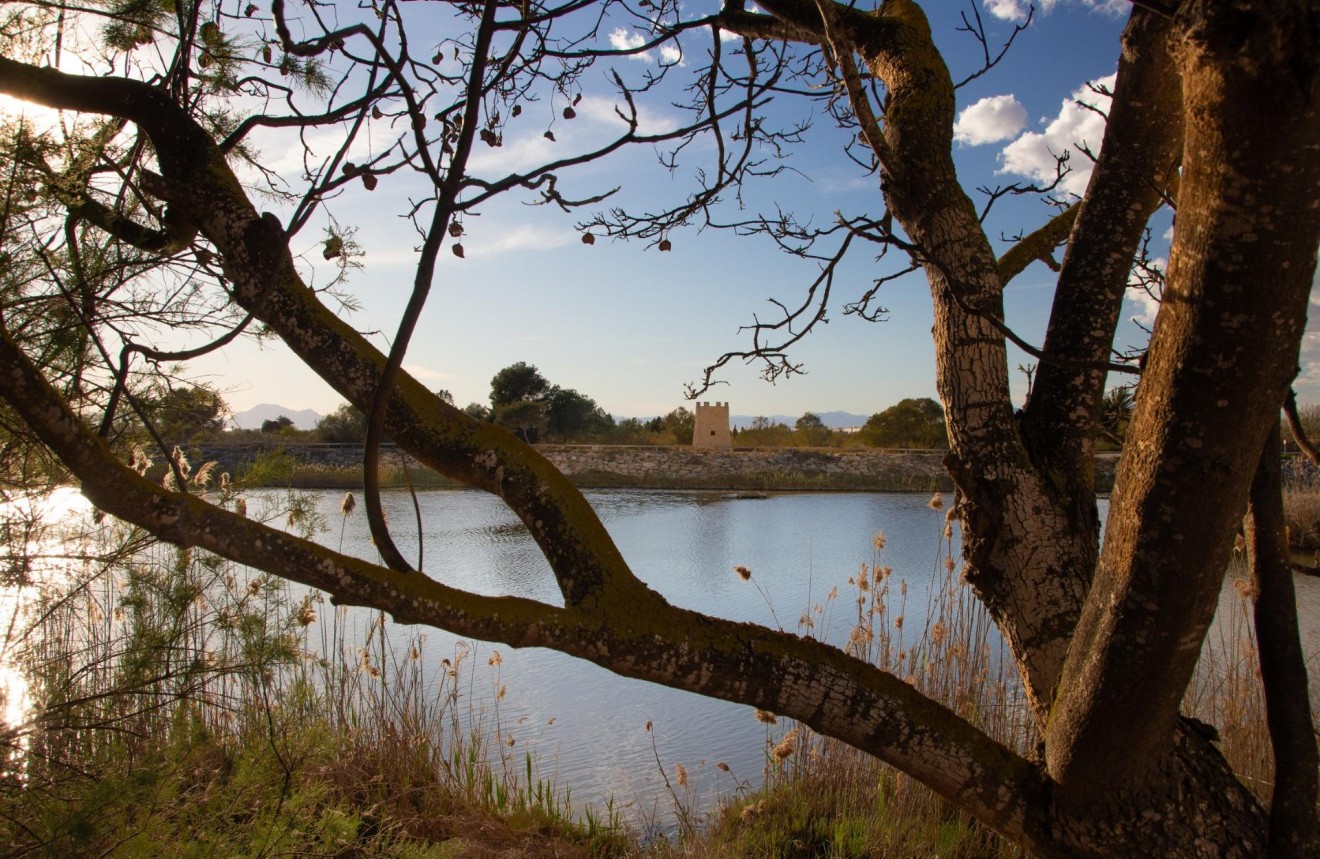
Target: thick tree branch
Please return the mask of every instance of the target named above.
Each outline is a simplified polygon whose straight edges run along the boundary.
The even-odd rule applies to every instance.
[[[1313,464],[1320,465],[1320,451],[1315,446],[1306,432],[1301,420],[1298,410],[1295,391],[1290,389],[1284,403],[1284,412],[1294,439],[1298,447]]]
[[[1123,39],[1117,79],[1102,146],[1084,199],[1079,205],[1061,269],[1032,398],[1024,409],[1023,424],[1034,458],[1045,469],[1073,476],[1065,490],[1077,512],[1076,526],[1098,534],[1092,500],[1091,447],[1106,378],[1104,366],[1109,357],[1129,279],[1129,272],[1150,215],[1163,203],[1162,192],[1168,177],[1175,172],[1182,149],[1181,101],[1175,85],[1179,73],[1167,49],[1170,22],[1142,9],[1134,9]]]
[[[998,259],[998,269],[1001,282],[1005,286],[1033,262],[1047,259],[1058,245],[1067,239],[1075,221],[1079,210],[1079,204],[1074,203],[1055,215],[1046,223],[1030,234],[1020,239]]]

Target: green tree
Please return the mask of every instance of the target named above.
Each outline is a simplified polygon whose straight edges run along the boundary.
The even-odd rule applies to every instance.
[[[613,440],[616,444],[627,445],[634,445],[651,444],[654,440],[654,435],[639,418],[625,418],[617,423],[613,436]]]
[[[362,411],[352,404],[346,403],[319,420],[314,430],[315,434],[324,442],[342,444],[359,444],[365,441],[367,432],[366,418]]]
[[[550,439],[561,441],[581,441],[600,440],[608,437],[614,427],[613,418],[596,404],[594,400],[574,390],[553,386],[545,397],[546,433]]]
[[[550,393],[551,385],[541,374],[537,368],[524,362],[517,362],[501,370],[492,378],[490,400],[492,409],[497,412],[502,407],[519,401],[540,402]]]
[[[292,419],[284,415],[277,416],[277,418],[263,421],[260,430],[263,434],[278,434],[289,428],[293,427],[294,423]]]
[[[180,443],[198,440],[217,434],[223,430],[230,410],[219,393],[203,386],[179,386],[170,388],[160,395],[151,405],[151,417],[163,441],[167,443]]]
[[[1320,26],[1312,0],[1163,0],[1132,5],[1106,122],[1084,198],[1031,222],[1001,255],[952,160],[959,88],[919,2],[883,0],[874,10],[828,0],[657,6],[643,46],[621,50],[601,23],[636,11],[612,0],[526,8],[495,2],[426,8],[422,27],[451,39],[430,63],[403,35],[421,13],[393,0],[357,12],[341,3],[333,30],[304,15],[291,28],[283,0],[249,19],[210,3],[140,21],[140,3],[102,29],[99,9],[5,7],[0,92],[77,117],[44,134],[2,134],[6,251],[31,278],[3,292],[0,393],[21,425],[61,460],[96,506],[166,540],[211,551],[402,619],[520,646],[551,646],[623,673],[787,715],[897,766],[978,820],[1041,856],[1305,856],[1315,822],[1317,757],[1279,500],[1277,416],[1297,367],[1320,234]],[[520,440],[449,407],[401,368],[445,245],[462,260],[464,225],[499,193],[532,191],[549,211],[601,198],[598,186],[569,193],[580,166],[636,145],[712,159],[686,194],[631,215],[623,206],[583,217],[595,234],[675,249],[687,227],[726,225],[828,264],[809,289],[817,300],[853,244],[903,255],[930,288],[936,375],[950,445],[945,461],[959,490],[964,577],[1000,630],[1041,742],[1029,758],[1006,747],[893,676],[810,637],[723,620],[673,606],[636,579],[581,493]],[[193,360],[198,352],[168,352],[181,325],[206,335],[198,349],[222,350],[255,321],[368,416],[368,457],[385,430],[421,463],[500,498],[532,529],[561,590],[553,602],[458,592],[410,567],[389,538],[370,466],[364,505],[385,566],[345,556],[140,477],[102,440],[127,422],[119,407],[145,391],[132,367]],[[407,182],[420,241],[412,289],[387,355],[338,316],[296,262],[323,207],[387,181]],[[1178,715],[1247,508],[1257,631],[1276,768],[1269,811],[1237,780],[1208,736]],[[1149,219],[1167,201],[1178,205],[1170,263],[1102,540],[1090,463],[1107,375],[1139,370],[1112,360],[1124,292]],[[817,129],[776,127],[770,98],[845,125],[846,152],[875,180],[874,210],[837,213],[824,228],[785,212],[730,215],[723,206],[751,205],[737,184],[781,169],[771,158]],[[470,156],[477,146],[497,147],[522,107],[550,105],[566,123],[594,65],[614,84],[621,123],[613,140],[502,173]],[[331,132],[340,145],[304,150],[285,217],[259,210],[234,166],[257,155],[246,139],[256,128],[292,145]],[[1004,291],[1037,259],[1052,268],[1054,303],[1041,345],[1012,331]],[[810,297],[797,316],[754,325],[754,349],[725,356],[762,359],[771,378],[798,370],[784,352],[829,309]],[[669,107],[668,77],[630,74],[631,56],[665,47],[686,57],[665,75],[689,75],[686,120],[660,131],[638,118],[649,98]],[[1039,361],[1029,403],[1018,411],[1008,382],[1010,342]],[[50,59],[62,38],[85,33],[98,65],[72,75]],[[994,64],[985,38],[972,45],[973,77]],[[262,48],[214,56],[219,40]],[[709,49],[681,51],[698,36]]]
[[[545,403],[527,400],[517,400],[503,404],[494,410],[494,422],[514,433],[518,438],[527,443],[534,443],[540,440],[548,425],[547,412]]]
[[[831,437],[831,430],[827,427],[819,416],[811,412],[807,412],[796,420],[794,430],[794,440],[796,444],[810,447],[826,445]]]
[[[868,419],[859,434],[862,441],[871,446],[895,448],[930,448],[947,446],[947,439],[943,408],[936,402],[928,398],[909,398],[905,399]]]
[[[463,411],[466,415],[474,420],[482,422],[489,422],[492,417],[492,413],[489,407],[477,402],[472,402],[463,408]]]
[[[765,416],[756,416],[749,427],[745,428],[739,433],[738,440],[740,446],[753,447],[785,447],[793,444],[793,431],[784,423],[775,421]]]
[[[1101,405],[1101,411],[1097,429],[1103,439],[1114,445],[1121,447],[1124,442],[1135,405],[1134,390],[1132,386],[1119,386],[1111,389],[1106,393]]]
[[[675,443],[679,445],[692,445],[695,426],[695,416],[690,410],[680,406],[664,416],[662,423],[663,428],[673,435]]]

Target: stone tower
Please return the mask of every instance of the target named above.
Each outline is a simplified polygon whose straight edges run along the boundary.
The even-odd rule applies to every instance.
[[[696,448],[709,448],[730,449],[732,445],[729,417],[729,404],[725,402],[708,403],[695,403],[695,424],[692,444]]]

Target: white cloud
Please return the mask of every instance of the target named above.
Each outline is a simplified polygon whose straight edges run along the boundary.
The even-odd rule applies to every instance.
[[[1029,0],[983,0],[983,6],[992,17],[1020,24],[1026,20],[1030,7],[1034,5],[1041,11],[1047,14],[1061,2],[1065,2],[1115,17],[1127,14],[1131,6],[1129,0],[1040,0],[1034,3]]]
[[[954,126],[955,141],[970,145],[979,145],[1007,140],[1019,134],[1027,124],[1027,111],[1011,94],[983,98],[963,110],[959,115]]]
[[[615,50],[621,51],[636,50],[651,40],[637,32],[630,32],[622,28],[615,28],[609,35],[611,47]],[[676,41],[671,41],[663,44],[659,47],[660,61],[666,65],[682,65],[682,52]],[[648,50],[630,55],[631,59],[649,63],[655,62],[656,58],[653,51]]]
[[[1063,102],[1058,116],[1051,120],[1042,132],[1027,132],[1005,147],[1000,157],[1003,166],[1000,172],[1016,174],[1046,184],[1053,181],[1056,171],[1056,156],[1071,149],[1071,158],[1067,164],[1071,171],[1060,184],[1060,190],[1079,195],[1084,193],[1091,171],[1091,160],[1076,147],[1081,144],[1098,153],[1103,137],[1106,119],[1096,110],[1080,105],[1079,101],[1107,111],[1108,99],[1084,85]],[[1092,81],[1092,85],[1112,90],[1117,76],[1111,75]]]
[[[478,174],[525,172],[541,165],[570,155],[575,149],[565,148],[569,135],[560,131],[557,125],[555,132],[560,141],[554,142],[544,137],[544,129],[542,128],[510,136],[511,125],[505,129],[506,137],[502,146],[491,147],[479,142],[474,146],[468,164],[469,171]]]
[[[616,28],[610,34],[609,38],[612,49],[620,51],[634,50],[645,44],[646,40],[640,33],[630,33],[622,28]],[[648,61],[652,58],[647,53],[634,54],[633,59]]]
[[[461,378],[460,374],[452,372],[433,369],[420,364],[410,363],[404,365],[403,369],[416,379],[425,383],[445,382]]]
[[[984,7],[995,18],[1019,23],[1026,20],[1028,10],[1032,4],[1023,0],[984,0]],[[1053,0],[1045,0],[1045,8],[1053,5]]]
[[[1312,313],[1308,319],[1308,330],[1304,335],[1301,346],[1299,360],[1302,371],[1294,382],[1294,386],[1306,401],[1315,402],[1320,395],[1320,331],[1315,328],[1320,322],[1316,314]],[[1310,303],[1314,306],[1320,306],[1320,267],[1318,267],[1313,277]]]
[[[610,127],[614,130],[625,130],[628,124],[618,111],[627,111],[626,103],[606,98],[593,96],[584,98],[577,106],[579,118],[593,121]],[[645,135],[664,133],[678,127],[678,121],[675,117],[662,114],[638,104],[638,133]]]
[[[1129,287],[1126,293],[1128,300],[1135,306],[1132,320],[1148,327],[1153,325],[1160,306],[1158,298],[1137,284],[1135,276],[1129,276]],[[1167,272],[1168,262],[1166,258],[1161,257],[1150,260],[1150,267],[1161,272]]]

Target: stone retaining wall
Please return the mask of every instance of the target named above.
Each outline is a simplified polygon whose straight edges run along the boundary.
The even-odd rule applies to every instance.
[[[806,449],[802,448],[714,450],[679,447],[584,445],[540,445],[537,449],[577,484],[586,487],[611,487],[768,490],[948,491],[953,487],[942,465],[943,451],[890,451],[870,449]],[[195,446],[195,462],[218,459],[221,469],[238,475],[258,455],[282,450],[300,463],[346,469],[361,466],[361,445],[285,444],[274,442],[206,443]],[[1112,482],[1114,458],[1100,457],[1096,462],[1098,490],[1107,492]],[[396,462],[394,448],[386,446],[381,458],[386,465]]]
[[[621,485],[661,488],[876,490],[948,490],[953,487],[941,464],[943,451],[893,452],[859,449],[746,449],[722,450],[679,447],[610,447],[544,446],[539,450],[579,485]]]

